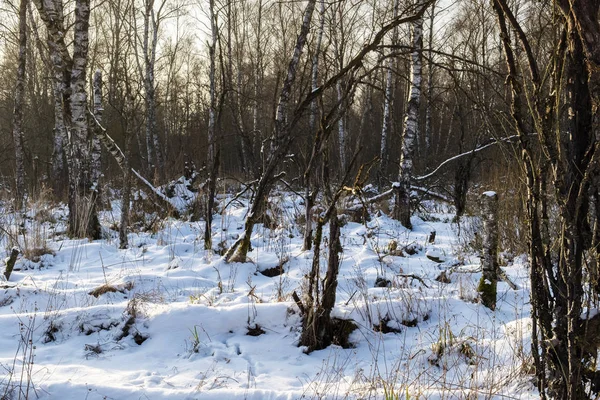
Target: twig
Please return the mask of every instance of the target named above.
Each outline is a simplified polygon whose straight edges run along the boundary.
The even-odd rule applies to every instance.
[[[418,280],[421,284],[427,288],[429,288],[429,287],[424,281],[422,278],[416,275],[412,274],[397,274],[397,276],[405,278],[409,278]]]
[[[305,310],[304,306],[295,290],[292,294],[292,297],[299,309],[302,315],[305,315]]]

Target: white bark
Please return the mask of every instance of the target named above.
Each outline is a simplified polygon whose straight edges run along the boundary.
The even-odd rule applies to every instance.
[[[275,172],[292,141],[290,134],[290,127],[287,122],[287,112],[292,86],[296,79],[296,73],[300,59],[309,31],[316,0],[309,0],[304,12],[303,21],[288,68],[288,72],[280,93],[276,114],[275,129],[271,146],[271,151],[268,155],[265,164],[265,168],[256,187],[255,197],[250,207],[250,211],[245,222],[244,232],[239,239],[226,254],[227,260],[231,262],[245,262],[250,246],[250,240],[254,226],[257,222],[263,211],[264,197],[268,196],[274,181]]]
[[[293,54],[288,67],[288,71],[280,95],[276,112],[275,135],[275,142],[281,139],[286,130],[284,128],[287,123],[287,108],[289,104],[289,100],[291,95],[291,89],[296,77],[296,73],[304,46],[306,42],[310,27],[310,23],[315,6],[316,0],[309,0],[303,15],[303,21]]]
[[[389,56],[387,60],[386,82],[384,96],[383,121],[382,125],[380,151],[381,164],[380,165],[380,178],[386,178],[389,160],[388,138],[391,127],[391,110],[393,106],[393,83],[394,57]],[[398,31],[397,26],[392,33],[391,45],[393,46],[397,43]],[[398,14],[399,0],[395,0],[393,8],[393,18],[396,19]]]
[[[52,67],[55,123],[52,163],[53,174],[56,179],[54,187],[55,193],[58,197],[62,197],[64,186],[63,178],[67,168],[64,163],[64,158],[70,165],[71,155],[65,148],[69,140],[67,126],[70,122],[69,87],[71,57],[68,52],[65,40],[64,14],[62,0],[33,0],[47,31],[47,44],[50,55],[49,60]]]
[[[340,170],[342,174],[346,171],[347,164],[346,157],[346,140],[347,136],[346,127],[344,119],[345,115],[342,115],[338,121],[338,132],[339,148],[340,166]],[[337,99],[340,103],[344,101],[343,96],[342,84],[340,80],[336,84]],[[343,108],[343,105],[339,106]]]
[[[402,137],[402,145],[397,189],[396,202],[394,210],[394,215],[406,228],[411,228],[410,215],[411,217],[410,202],[410,181],[413,174],[413,156],[417,143],[419,128],[419,111],[421,92],[422,70],[421,59],[422,55],[423,41],[422,32],[423,20],[422,16],[412,24],[412,39],[413,49],[411,57],[411,75],[410,88],[407,108]]]
[[[156,175],[161,176],[164,172],[164,162],[162,155],[157,129],[156,112],[155,87],[155,69],[158,32],[160,20],[160,15],[157,16],[154,9],[154,0],[146,0],[145,4],[144,23],[143,45],[144,67],[144,83],[146,114],[146,142],[148,162],[149,169],[153,170]]]
[[[101,175],[101,145],[99,135],[94,134],[92,138],[91,159],[91,186],[93,191],[99,193],[99,182]],[[93,93],[94,97],[93,101],[94,105],[94,118],[100,123],[102,123],[103,106],[102,103],[102,72],[98,70],[94,73],[93,88]]]

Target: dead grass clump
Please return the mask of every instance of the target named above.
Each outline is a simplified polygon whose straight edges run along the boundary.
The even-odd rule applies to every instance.
[[[97,298],[107,293],[114,293],[119,292],[124,294],[126,291],[130,291],[134,286],[133,282],[127,282],[118,286],[108,284],[104,284],[87,293]]]
[[[55,252],[51,249],[44,245],[44,246],[40,247],[26,248],[23,252],[23,257],[33,262],[33,263],[37,263],[41,261],[43,255],[50,255],[55,256]]]
[[[254,337],[262,335],[266,333],[259,324],[254,324],[254,326],[250,326],[247,328],[247,332],[246,335],[248,336],[252,336]]]

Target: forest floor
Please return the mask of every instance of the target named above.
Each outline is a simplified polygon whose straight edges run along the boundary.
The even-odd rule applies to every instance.
[[[312,251],[301,251],[302,235],[296,218],[304,213],[301,199],[290,193],[275,193],[271,199],[274,230],[258,225],[252,238],[251,262],[226,264],[219,254],[203,250],[204,223],[173,220],[154,221],[154,230],[129,234],[130,249],[119,250],[117,226],[120,216],[118,201],[112,202],[112,209],[100,213],[106,239],[94,241],[68,239],[65,234],[66,210],[39,203],[29,207],[26,216],[0,212],[0,248],[8,253],[14,244],[23,251],[9,280],[0,283],[0,398],[59,399],[527,399],[539,398],[531,377],[529,284],[525,258],[503,256],[502,268],[516,289],[503,282],[498,283],[498,305],[494,312],[479,304],[476,287],[481,275],[479,259],[468,243],[475,239],[473,218],[464,218],[460,226],[450,222],[454,216],[432,202],[412,218],[413,230],[409,231],[382,213],[377,213],[366,223],[347,222],[341,230],[343,250],[334,316],[353,320],[359,327],[350,335],[351,349],[335,346],[308,354],[298,344],[302,322],[291,292],[302,294],[303,283],[312,261]],[[214,248],[226,248],[242,231],[248,202],[238,198],[216,217],[212,226]],[[269,278],[260,272],[282,266],[283,274]],[[324,275],[328,248],[325,243],[321,270]],[[436,231],[435,242],[428,243],[431,231]]]

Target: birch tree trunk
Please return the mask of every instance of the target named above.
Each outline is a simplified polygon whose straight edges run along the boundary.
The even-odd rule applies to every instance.
[[[393,80],[394,64],[395,58],[389,55],[387,60],[386,81],[384,95],[383,118],[381,135],[380,154],[379,182],[379,186],[382,188],[388,175],[389,153],[388,144],[392,120],[391,116],[393,104],[393,88],[394,78]],[[399,5],[399,0],[395,0],[393,7],[393,15],[394,19],[397,18]],[[392,33],[391,45],[394,46],[397,42],[398,30],[396,27]]]
[[[69,217],[71,234],[80,237],[89,237],[93,239],[98,239],[101,233],[96,208],[97,194],[91,186],[90,177],[90,165],[91,157],[89,143],[89,135],[87,113],[86,71],[87,67],[89,44],[89,32],[90,0],[77,0],[75,6],[74,38],[71,77],[70,81],[71,85],[70,102],[71,113],[70,144],[72,155],[69,178],[75,181],[69,186],[75,188],[75,202],[70,209]]]
[[[100,198],[100,178],[102,173],[101,166],[101,147],[100,136],[98,133],[98,129],[96,124],[94,124],[93,133],[91,139],[91,161],[90,163],[91,189],[97,200]],[[96,70],[93,81],[93,95],[94,117],[98,123],[102,123],[103,106],[102,101],[102,73],[100,70]]]
[[[155,69],[157,42],[158,38],[159,19],[156,15],[154,9],[154,0],[146,0],[145,4],[144,23],[143,45],[144,67],[144,85],[146,112],[146,142],[148,166],[150,172],[154,173],[156,178],[161,179],[164,173],[164,162],[162,155],[157,129],[156,112],[155,87]]]
[[[25,175],[24,160],[23,137],[23,117],[24,97],[26,73],[25,69],[26,65],[27,39],[27,0],[20,0],[19,13],[19,49],[17,63],[17,75],[14,96],[13,129],[13,140],[15,151],[15,161],[16,181],[15,202],[17,209],[23,208],[23,203],[25,192]]]
[[[89,237],[96,240],[100,235],[100,227],[96,212],[96,197],[90,186],[90,164],[89,133],[87,115],[86,73],[89,45],[89,32],[90,0],[77,0],[75,4],[73,32],[73,57],[70,56],[65,40],[67,30],[64,25],[64,14],[62,0],[33,0],[46,27],[48,37],[47,42],[53,67],[55,104],[55,150],[60,149],[61,139],[68,139],[68,148],[65,154],[67,162],[69,185],[68,203],[69,207],[69,234],[78,237]],[[61,156],[59,151],[55,156],[55,162]]]
[[[54,113],[55,122],[52,161],[52,171],[55,178],[53,188],[56,198],[63,198],[68,177],[68,165],[71,159],[70,154],[65,148],[68,143],[67,130],[66,124],[70,122],[69,90],[71,60],[65,42],[65,32],[62,0],[32,0],[35,5],[46,28],[47,38],[46,40],[49,52],[49,61],[51,65],[53,81]]]
[[[348,135],[344,115],[338,120],[338,133],[339,147],[340,169],[342,175],[344,170],[345,171],[347,166],[346,153],[346,140]],[[338,81],[336,85],[337,101],[341,103],[344,99],[343,95],[342,82]]]
[[[413,47],[411,59],[411,75],[410,88],[407,108],[402,137],[402,144],[400,162],[400,168],[398,178],[398,182],[394,184],[395,192],[395,206],[393,212],[394,218],[400,221],[402,225],[410,229],[412,228],[410,219],[411,215],[410,202],[410,181],[413,174],[413,156],[417,143],[419,127],[419,110],[421,93],[422,67],[421,62],[423,43],[422,30],[423,20],[422,16],[414,21],[412,27],[412,41]]]

